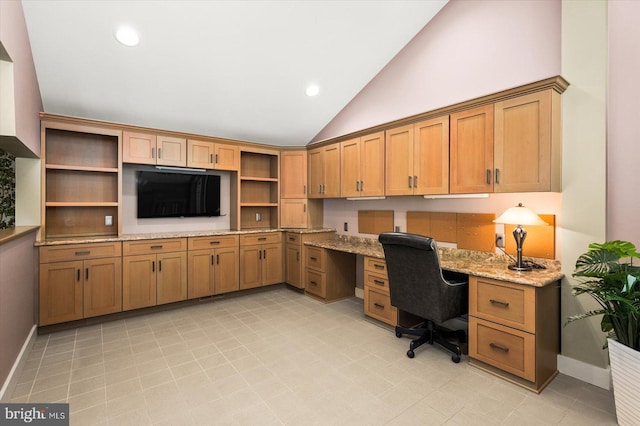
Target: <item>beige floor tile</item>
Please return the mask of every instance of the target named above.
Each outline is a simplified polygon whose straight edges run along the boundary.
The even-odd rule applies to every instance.
[[[69,381],[70,372],[58,374],[43,378],[36,378],[33,388],[32,392],[41,392],[50,389],[58,387],[64,385],[68,385]]]
[[[70,413],[70,426],[90,426],[107,425],[108,421],[106,404],[102,404],[94,406],[81,411]]]
[[[146,401],[143,392],[139,391],[120,397],[108,400],[107,403],[107,409],[110,417],[114,417],[130,411],[144,410],[146,406]]]
[[[68,386],[69,385],[65,384],[57,387],[39,391],[33,390],[29,397],[29,403],[52,403],[60,401],[66,400],[68,395]]]
[[[88,392],[73,396],[70,396],[68,400],[70,412],[72,413],[84,410],[91,407],[104,405],[106,402],[106,388],[102,387]]]
[[[166,383],[174,381],[174,378],[169,368],[164,368],[166,369],[159,370],[144,376],[140,376],[140,380],[143,391],[153,387]]]
[[[142,391],[142,387],[139,379],[136,375],[135,377],[129,380],[120,382],[110,385],[106,386],[106,390],[107,402],[113,399],[116,399],[124,396]]]
[[[105,390],[106,384],[105,378],[104,374],[82,380],[71,382],[69,386],[69,396],[71,397],[76,396],[81,394],[99,389]]]

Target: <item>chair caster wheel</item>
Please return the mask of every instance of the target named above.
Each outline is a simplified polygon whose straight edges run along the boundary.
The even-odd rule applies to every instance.
[[[407,353],[408,358],[414,358],[415,354],[413,350],[408,350]]]
[[[397,338],[400,338],[404,335],[401,332],[397,331],[396,330],[395,334]]]
[[[461,357],[457,355],[453,355],[452,358],[451,358],[454,363],[459,363],[461,359]]]

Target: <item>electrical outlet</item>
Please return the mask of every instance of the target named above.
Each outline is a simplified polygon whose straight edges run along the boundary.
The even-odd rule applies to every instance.
[[[497,233],[495,242],[497,247],[500,248],[504,248],[505,243],[504,238],[504,234],[500,233]]]
[[[105,216],[105,226],[112,226],[113,224],[113,216]]]
[[[395,226],[395,232],[401,232],[400,230],[400,226]]]
[[[345,232],[348,231],[348,222],[344,222],[344,228],[343,228]]]

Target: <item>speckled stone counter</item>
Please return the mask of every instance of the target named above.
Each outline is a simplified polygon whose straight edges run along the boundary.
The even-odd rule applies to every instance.
[[[38,246],[64,245],[71,244],[95,243],[106,242],[133,241],[154,239],[177,238],[212,236],[233,235],[237,235],[286,231],[303,234],[311,233],[334,232],[336,229],[324,228],[316,229],[268,229],[246,230],[236,231],[238,230],[219,230],[203,231],[181,232],[168,232],[140,234],[125,234],[120,236],[98,237],[80,237],[53,239],[44,241],[38,241],[34,244]]]
[[[536,269],[524,272],[513,271],[507,268],[512,262],[508,256],[499,254],[468,250],[439,247],[439,253],[442,268],[466,274],[540,287],[553,283],[561,279],[564,275],[561,271],[560,262],[555,260],[532,258],[536,263],[544,265],[547,269]],[[376,239],[347,236],[336,236],[336,239],[306,242],[306,245],[378,258],[384,258],[384,253],[381,245]]]

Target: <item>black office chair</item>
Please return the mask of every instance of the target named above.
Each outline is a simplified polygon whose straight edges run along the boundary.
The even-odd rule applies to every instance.
[[[400,310],[421,318],[425,321],[414,327],[395,326],[396,337],[406,334],[420,337],[411,341],[407,356],[413,358],[415,349],[425,343],[437,343],[453,353],[452,362],[459,363],[462,352],[461,346],[450,341],[454,337],[458,339],[460,344],[466,343],[467,329],[466,315],[468,311],[468,276],[448,271],[442,271],[435,239],[406,233],[381,233],[378,238],[384,250],[388,273],[391,304]]]

